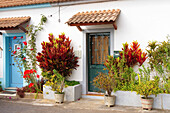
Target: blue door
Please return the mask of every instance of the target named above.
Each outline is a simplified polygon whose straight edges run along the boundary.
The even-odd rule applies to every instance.
[[[9,53],[10,51],[9,56],[9,87],[23,87],[23,79],[20,72],[19,73],[19,68],[17,67],[17,63],[18,61],[19,63],[19,59],[18,58],[16,63],[14,60],[13,56],[14,57],[13,55],[12,57],[13,53],[12,54],[10,50]],[[16,55],[15,53],[16,56],[20,50],[19,48],[22,48],[23,44],[22,41],[23,43],[23,39],[21,39],[21,36],[18,36],[18,37],[14,39],[14,37],[9,37],[9,48],[10,48],[14,51],[16,51]]]

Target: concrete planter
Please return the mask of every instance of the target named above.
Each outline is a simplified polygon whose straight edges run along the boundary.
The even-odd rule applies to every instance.
[[[81,98],[82,94],[82,86],[83,85],[79,84],[74,86],[69,86],[66,88],[64,88],[64,94],[65,92],[64,100],[67,101],[75,101]],[[54,100],[55,98],[54,93],[55,95],[54,91],[52,91],[50,86],[45,86],[44,84],[43,89],[43,95],[44,99],[50,99]]]
[[[105,106],[106,104],[109,108],[110,107],[115,105],[116,96],[112,95],[114,96],[110,96],[106,95],[104,97]]]
[[[35,99],[35,97],[36,93],[25,93],[24,99],[25,98]],[[43,99],[43,94],[39,93],[37,97],[37,99]]]
[[[81,98],[82,96],[82,85],[80,84],[73,86],[68,86],[68,87],[64,89],[65,93],[65,97],[67,101],[75,101]]]
[[[142,106],[141,101],[141,96],[136,94],[136,92],[126,91],[118,91],[114,93],[113,93],[116,97],[116,103],[115,103],[116,105],[129,106],[133,106],[140,107]],[[170,110],[170,94],[158,94],[156,98],[154,95],[149,96],[154,98],[153,107],[153,108],[160,109],[165,109]]]

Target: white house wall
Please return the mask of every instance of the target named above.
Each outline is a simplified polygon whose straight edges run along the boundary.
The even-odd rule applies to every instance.
[[[59,17],[58,16],[58,7],[54,7],[34,9],[8,10],[10,11],[0,11],[0,18],[12,17],[31,16],[30,24],[38,25],[41,17],[40,14],[42,14],[48,17],[48,20],[44,27],[44,30],[39,33],[37,39],[37,43],[36,41],[38,52],[41,51],[41,41],[48,41],[48,34],[53,33],[56,37],[62,32],[63,32],[72,39],[72,45],[74,48],[74,50],[82,50],[82,56],[86,56],[83,52],[83,33],[79,31],[76,27],[71,27],[64,23],[69,20],[72,16],[78,12],[87,11],[103,10],[114,9],[120,9],[121,11],[120,15],[117,21],[117,25],[118,29],[114,33],[114,50],[121,50],[122,46],[122,43],[128,42],[129,43],[133,41],[133,40],[137,40],[141,45],[141,49],[145,49],[147,45],[149,40],[155,40],[162,41],[166,39],[167,34],[170,34],[170,1],[161,0],[153,1],[149,0],[145,1],[133,0],[117,0],[119,1],[103,2],[104,3],[85,4],[69,6],[65,6],[61,7],[61,23],[58,22]],[[83,81],[83,57],[79,61],[80,67],[74,72],[70,78],[72,80]],[[0,78],[3,70],[2,67],[3,67],[2,63],[2,59],[0,57]],[[2,39],[0,35],[0,46],[2,46]],[[52,17],[49,16],[52,15]]]

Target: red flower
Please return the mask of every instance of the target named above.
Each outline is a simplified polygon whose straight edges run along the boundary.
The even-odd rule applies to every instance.
[[[15,54],[17,52],[15,51],[12,53]]]
[[[40,75],[37,75],[37,78],[40,78]]]
[[[21,36],[21,39],[23,39],[23,36]]]
[[[29,49],[32,51],[33,49],[34,48]]]
[[[13,39],[16,39],[18,37],[14,36]]]
[[[30,74],[30,70],[25,70],[24,73],[25,74],[23,75]]]
[[[24,45],[28,45],[27,44],[26,40],[24,43],[23,41]]]
[[[20,49],[20,47],[17,47],[17,49]]]
[[[31,83],[29,84],[29,88],[30,88],[35,84]]]
[[[24,60],[26,60],[25,56],[23,59]]]
[[[25,26],[28,27],[29,27],[29,25]]]
[[[24,75],[23,78],[26,78],[28,76]]]

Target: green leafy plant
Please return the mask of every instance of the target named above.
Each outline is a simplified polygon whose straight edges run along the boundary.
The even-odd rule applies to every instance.
[[[42,70],[42,72],[47,72],[49,73],[41,74],[46,78],[50,77],[50,75],[53,75],[53,71],[54,69],[56,70],[64,77],[70,76],[70,75],[72,72],[72,70],[79,66],[78,63],[78,57],[76,57],[73,51],[73,47],[71,47],[71,40],[64,35],[66,34],[62,34],[57,38],[54,37],[53,34],[49,34],[49,41],[51,42],[43,42],[42,45],[42,50],[41,54],[40,51],[37,56],[37,60],[39,63],[39,65]]]
[[[65,83],[66,81],[66,85],[70,86],[74,86],[80,84],[80,82],[78,81],[73,81],[75,80],[71,81],[66,80]]]
[[[145,68],[145,66],[143,64],[142,67],[144,69],[139,68],[139,71],[141,76],[140,77],[141,81],[145,82],[143,81],[149,81],[150,79],[150,75],[151,71],[149,67]],[[139,76],[138,77],[139,79]]]
[[[133,67],[139,64],[141,66],[143,64],[147,57],[146,58],[146,53],[142,51],[139,47],[140,46],[137,41],[135,41],[130,45],[131,47],[129,48],[129,43],[124,43],[123,46],[122,51],[120,53],[120,57],[116,58],[112,57],[114,56],[109,56],[104,64],[107,70],[115,76],[112,77],[114,77],[117,83],[117,87],[113,90],[129,90],[134,91],[135,89],[136,84],[138,84],[138,81],[135,79],[137,75],[134,71]]]
[[[37,26],[33,25],[33,24],[29,26],[27,25],[26,29],[27,31],[27,38],[29,39],[27,44],[27,41],[24,41],[23,36],[21,38],[18,43],[21,44],[21,48],[17,48],[17,51],[12,50],[12,54],[13,58],[17,65],[22,76],[24,76],[23,67],[25,71],[26,70],[29,69],[33,69],[37,70],[36,65],[37,67],[36,58],[36,50],[37,52],[36,43],[36,38],[39,31],[43,30],[43,26],[47,20],[47,18],[43,15],[42,14],[41,21]],[[18,37],[14,36],[14,40],[15,39]]]
[[[149,42],[147,50],[148,54],[148,58],[150,67],[153,72],[156,72],[155,75],[160,77],[161,79],[161,88],[163,91],[164,92],[168,93],[170,88],[169,85],[170,87],[168,80],[169,82],[170,76],[170,51],[169,53],[170,49],[170,40],[168,35],[167,40],[168,41],[159,42],[155,41]]]
[[[101,74],[100,72],[98,76],[94,78],[93,83],[94,86],[102,90],[107,91],[108,96],[111,96],[112,91],[113,91],[116,86],[116,82],[113,76],[115,76],[111,73],[109,74],[103,73],[101,71]]]
[[[50,77],[46,83],[45,85],[50,86],[51,86],[53,91],[57,91],[54,93],[59,94],[63,94],[64,92],[63,91],[64,87],[67,87],[67,85],[65,85],[65,79],[59,72],[54,69],[53,72],[54,74],[51,76]]]
[[[136,88],[137,95],[138,94],[143,95],[145,99],[149,99],[147,98],[151,95],[155,95],[156,97],[158,93],[159,94],[160,91],[159,86],[159,79],[158,78],[154,80],[144,81],[146,82],[140,81],[139,82],[139,83]]]
[[[28,44],[27,41],[23,41],[23,40],[23,36],[20,37],[22,40],[18,40],[20,41],[17,43],[21,44],[21,49],[19,46],[16,51],[12,50],[12,54],[13,58],[16,63],[16,64],[19,69],[19,73],[20,71],[21,75],[26,81],[29,85],[31,87],[35,85],[36,89],[36,90],[41,91],[40,87],[36,85],[37,80],[40,78],[39,75],[35,74],[37,69],[36,54],[37,49],[36,48],[36,41],[37,33],[43,29],[43,26],[47,20],[47,18],[43,15],[42,14],[41,21],[37,26],[31,25],[26,27],[27,32]],[[18,37],[14,36],[13,39],[15,39]],[[32,71],[33,69],[35,73],[32,73]],[[37,94],[35,98],[37,97],[38,93],[37,91]],[[23,71],[23,67],[24,69],[26,71]],[[28,72],[30,73],[27,73]],[[26,73],[28,74],[25,74]]]

